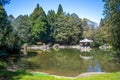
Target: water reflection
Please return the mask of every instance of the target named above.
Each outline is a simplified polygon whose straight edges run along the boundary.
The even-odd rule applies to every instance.
[[[95,62],[93,64],[95,65],[89,64],[87,71],[88,72],[102,72],[100,65],[97,61],[93,61]]]
[[[117,65],[115,61],[114,64],[112,61],[113,59],[114,58],[109,55],[109,52],[102,51],[98,50],[93,50],[89,52],[80,52],[80,50],[74,49],[61,49],[58,51],[52,50],[48,51],[44,51],[28,52],[28,55],[25,56],[23,60],[22,60],[17,64],[20,64],[21,68],[25,68],[25,69],[37,71],[46,72],[50,74],[52,74],[64,76],[74,76],[78,75],[82,73],[89,72],[111,72],[120,71],[119,65]]]
[[[81,52],[90,52],[92,49],[88,47],[89,48],[84,47],[86,48],[81,48]]]
[[[88,60],[93,58],[93,56],[81,56],[80,54],[80,58],[85,59],[83,60]]]

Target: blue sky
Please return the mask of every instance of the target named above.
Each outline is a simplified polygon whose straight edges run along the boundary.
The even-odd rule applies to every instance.
[[[63,8],[64,12],[69,13],[75,13],[81,18],[87,18],[98,23],[99,23],[100,19],[104,16],[102,15],[103,13],[103,4],[102,0],[11,0],[10,4],[5,6],[5,9],[8,15],[11,14],[15,17],[19,16],[20,14],[24,15],[26,14],[30,15],[33,11],[37,4],[38,2],[40,5],[40,7],[41,5],[47,14],[48,10],[55,10],[56,13],[59,4],[61,4]]]

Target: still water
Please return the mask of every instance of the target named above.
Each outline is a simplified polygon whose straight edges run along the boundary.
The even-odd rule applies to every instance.
[[[80,50],[74,49],[61,49],[56,51],[57,50],[41,51],[29,51],[27,56],[23,57],[19,63],[17,64],[22,67],[20,68],[26,69],[32,71],[38,71],[47,73],[56,75],[65,76],[76,76],[82,73],[89,72],[115,72],[120,71],[120,67],[119,69],[120,64],[114,61],[114,59],[111,55],[109,51],[93,50],[92,50],[89,52],[81,52]]]

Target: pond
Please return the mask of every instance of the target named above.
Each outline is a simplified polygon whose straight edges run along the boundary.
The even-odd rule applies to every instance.
[[[80,50],[76,49],[61,49],[56,51],[57,50],[41,51],[29,51],[27,56],[24,56],[18,63],[18,64],[21,68],[26,69],[32,71],[38,71],[47,73],[55,75],[64,76],[76,76],[82,73],[89,72],[115,72],[120,71],[120,67],[119,69],[120,64],[118,64],[115,62],[114,62],[113,58],[110,53],[109,51],[103,51],[96,49],[98,50],[92,50],[89,52],[81,52]]]

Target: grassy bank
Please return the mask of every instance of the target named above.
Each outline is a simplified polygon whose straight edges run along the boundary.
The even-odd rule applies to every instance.
[[[32,74],[28,73],[27,72],[22,70],[21,72],[21,70],[13,72],[12,71],[0,70],[0,80],[120,80],[120,72],[115,73],[103,74],[95,76],[84,77],[80,78],[64,78],[60,77],[50,76],[46,74],[40,73],[36,73]]]

